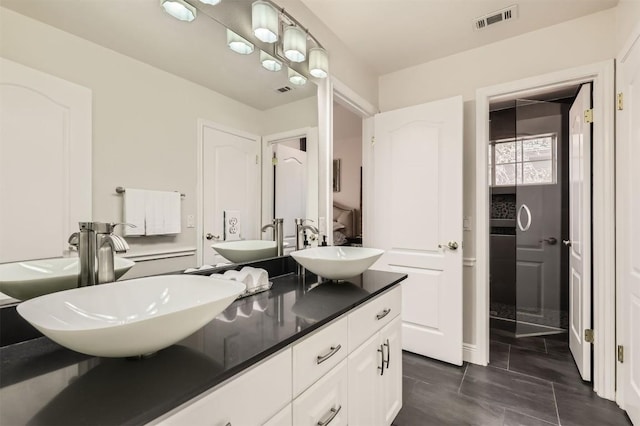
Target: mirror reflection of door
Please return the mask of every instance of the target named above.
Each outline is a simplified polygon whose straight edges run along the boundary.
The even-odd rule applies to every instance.
[[[275,218],[284,218],[283,226],[285,246],[285,254],[295,249],[295,218],[305,218],[307,201],[307,163],[306,138],[298,138],[275,143],[273,147],[273,168],[274,184],[273,203],[274,209],[273,214]]]

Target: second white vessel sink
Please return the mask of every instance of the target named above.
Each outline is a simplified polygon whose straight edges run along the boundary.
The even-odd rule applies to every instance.
[[[240,240],[236,241],[227,241],[214,244],[210,246],[228,260],[234,263],[242,263],[276,257],[277,255],[277,247],[275,241],[261,240]]]
[[[359,275],[369,268],[384,252],[384,250],[372,248],[353,247],[345,246],[325,246],[296,251],[292,252],[291,255],[297,262],[315,274],[327,279],[336,280],[343,280],[354,277]]]
[[[67,258],[57,258],[0,264],[0,292],[19,300],[24,300],[59,291],[76,288],[80,269],[79,260],[76,256]],[[130,260],[116,256],[114,262],[115,276],[116,280],[125,274],[135,263]]]
[[[169,346],[183,339],[208,323],[234,301],[237,296],[245,290],[245,285],[239,282],[192,275],[168,275],[135,279],[119,282],[79,288],[50,294],[22,302],[17,308],[19,314],[46,336],[63,346],[85,354],[107,357],[126,357],[150,354]]]

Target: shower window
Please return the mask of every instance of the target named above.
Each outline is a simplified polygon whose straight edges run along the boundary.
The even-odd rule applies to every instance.
[[[518,138],[494,141],[490,143],[489,156],[489,181],[492,186],[536,185],[545,184],[555,184],[557,180],[557,167],[556,134],[545,134]]]

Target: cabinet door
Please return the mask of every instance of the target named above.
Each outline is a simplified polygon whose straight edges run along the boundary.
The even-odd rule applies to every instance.
[[[297,426],[338,426],[347,425],[348,411],[348,392],[347,361],[346,359],[321,378],[313,385],[293,401],[293,424]]]
[[[351,426],[374,426],[380,424],[381,410],[381,394],[380,389],[383,383],[381,374],[382,370],[382,349],[379,333],[376,333],[348,356],[348,362],[349,424]]]
[[[292,426],[293,422],[292,417],[292,404],[290,403],[284,408],[265,423],[263,426]]]
[[[381,330],[380,334],[380,338],[385,354],[385,367],[381,385],[382,399],[381,406],[383,411],[381,424],[390,426],[400,410],[402,406],[402,364],[401,319],[398,315],[394,320]]]

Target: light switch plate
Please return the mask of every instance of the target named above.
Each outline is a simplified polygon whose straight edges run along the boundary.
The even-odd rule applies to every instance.
[[[194,228],[195,226],[195,215],[187,215],[187,228]]]

